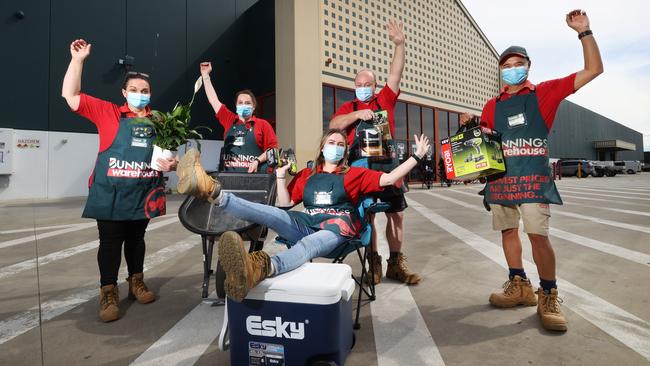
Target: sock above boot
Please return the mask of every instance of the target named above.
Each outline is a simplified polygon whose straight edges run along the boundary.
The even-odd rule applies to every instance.
[[[526,273],[525,272],[523,268],[519,269],[520,268],[509,268],[509,278],[512,279],[517,275],[521,277],[523,279],[527,279]]]
[[[553,288],[557,289],[557,287],[556,280],[547,280],[540,278],[540,286],[546,294],[550,293]]]

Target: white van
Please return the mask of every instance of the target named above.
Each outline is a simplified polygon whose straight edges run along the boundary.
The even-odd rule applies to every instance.
[[[636,173],[641,171],[641,169],[642,165],[640,161],[616,161],[615,160],[614,165],[618,167],[623,167],[624,172],[628,174],[636,174]]]

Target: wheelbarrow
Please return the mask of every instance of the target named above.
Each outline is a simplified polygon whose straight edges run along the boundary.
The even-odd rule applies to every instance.
[[[225,292],[224,287],[225,273],[218,260],[215,271],[211,268],[215,242],[219,240],[221,234],[227,231],[236,231],[245,242],[250,242],[249,252],[261,250],[268,231],[267,227],[236,218],[223,211],[218,205],[209,202],[192,196],[187,196],[179,208],[179,219],[183,226],[188,230],[201,236],[203,257],[203,270],[202,299],[208,298],[210,277],[213,273],[215,274],[216,292],[219,299],[225,299]],[[258,173],[208,172],[210,176],[218,178],[222,186],[222,191],[234,193],[239,197],[253,202],[274,205],[276,197],[276,178],[274,174]]]

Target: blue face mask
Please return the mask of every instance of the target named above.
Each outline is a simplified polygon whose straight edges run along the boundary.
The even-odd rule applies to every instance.
[[[240,104],[236,106],[236,112],[238,115],[240,119],[246,119],[251,117],[253,111],[253,107],[250,105]]]
[[[514,67],[501,70],[501,77],[506,84],[511,85],[516,85],[520,84],[525,81],[528,75],[528,66],[517,66],[519,67]]]
[[[355,93],[356,97],[359,101],[365,102],[369,100],[374,94],[374,88],[370,87],[359,87],[355,89]]]
[[[150,102],[150,96],[149,94],[145,94],[132,92],[128,92],[127,95],[127,102],[132,106],[137,109],[141,109],[147,106]]]
[[[329,163],[336,164],[343,159],[345,150],[344,146],[340,146],[331,144],[326,144],[322,151],[325,161]]]

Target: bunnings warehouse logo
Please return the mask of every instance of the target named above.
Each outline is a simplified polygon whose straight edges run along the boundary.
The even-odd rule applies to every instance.
[[[508,157],[525,156],[544,156],[548,155],[547,143],[547,139],[539,138],[518,138],[511,140],[504,140],[502,143],[502,148],[504,156]]]
[[[273,320],[264,320],[259,316],[252,315],[247,317],[246,322],[246,329],[249,334],[255,336],[274,337],[300,340],[304,339],[305,333],[305,324],[309,324],[307,319],[305,323],[297,322],[283,322],[281,317],[277,317]]]

